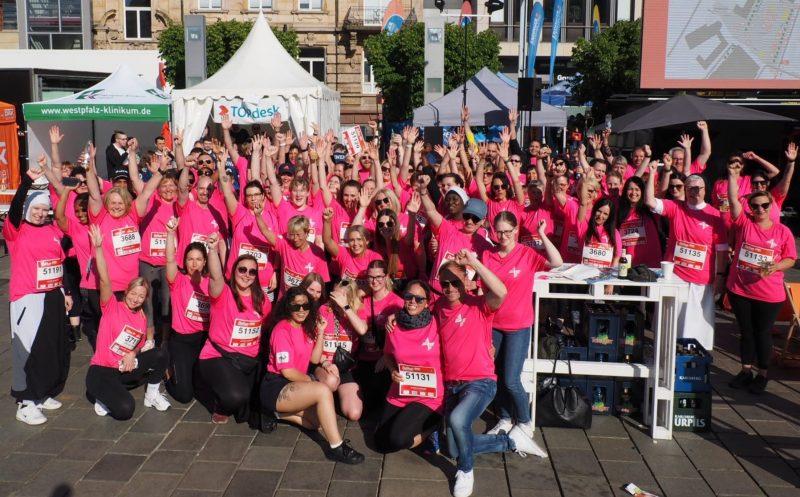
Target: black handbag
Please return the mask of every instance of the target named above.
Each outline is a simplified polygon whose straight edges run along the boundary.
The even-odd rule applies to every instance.
[[[250,374],[255,370],[259,363],[259,359],[256,357],[251,357],[240,353],[230,352],[222,348],[213,341],[209,340],[213,347],[224,357],[229,360],[234,368],[246,375]]]
[[[340,374],[350,370],[355,366],[356,360],[349,351],[340,345],[338,345],[335,351],[332,359]],[[341,329],[341,326],[339,321],[335,314],[333,316],[336,336],[338,341]]]
[[[562,386],[558,384],[555,374],[557,360],[553,362],[553,371],[548,381],[544,381],[537,394],[536,403],[536,424],[541,427],[553,427],[590,429],[592,424],[592,412],[590,403],[581,390],[575,386]],[[568,359],[569,377],[572,378],[571,363]]]

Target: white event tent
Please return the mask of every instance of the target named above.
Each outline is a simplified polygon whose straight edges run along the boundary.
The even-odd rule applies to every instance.
[[[260,13],[243,44],[224,66],[206,80],[188,89],[173,90],[173,130],[182,129],[184,134],[184,150],[188,153],[196,139],[201,137],[215,104],[237,102],[244,106],[248,104],[255,105],[266,100],[279,103],[278,107],[288,110],[288,116],[282,115],[283,120],[289,120],[294,130],[310,132],[312,122],[318,123],[323,131],[329,129],[338,130],[340,118],[340,95],[316,79],[300,65],[283,47],[273,33],[264,16]]]

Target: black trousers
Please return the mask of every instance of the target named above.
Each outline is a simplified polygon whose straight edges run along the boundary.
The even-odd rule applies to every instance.
[[[242,422],[248,420],[250,412],[249,405],[256,382],[257,372],[262,370],[257,366],[248,376],[233,366],[230,360],[223,357],[216,358],[199,360],[197,365],[198,381],[203,385],[198,385],[198,390],[203,389],[202,397],[198,392],[198,400],[215,413],[226,415],[234,415],[237,421]],[[210,396],[210,399],[204,397]]]
[[[729,292],[728,296],[741,333],[740,343],[741,347],[740,353],[742,365],[755,365],[760,369],[768,369],[773,350],[773,342],[771,331],[784,302],[770,303],[752,299]]]
[[[99,401],[106,406],[110,416],[118,420],[126,420],[131,418],[135,409],[135,400],[128,390],[136,387],[145,382],[149,384],[157,384],[162,381],[168,362],[168,352],[160,348],[155,348],[138,354],[138,367],[130,372],[120,373],[119,369],[94,365],[90,366],[86,378],[87,397],[90,402]]]
[[[411,448],[415,436],[426,433],[436,428],[441,422],[442,416],[423,404],[413,402],[402,408],[389,403],[385,402],[381,419],[375,431],[375,444],[380,452],[389,453]]]
[[[194,372],[200,352],[205,342],[206,333],[202,332],[187,334],[178,333],[173,330],[169,337],[167,344],[170,362],[169,366],[171,373],[170,378],[165,384],[167,392],[177,401],[184,404],[190,402],[194,396]]]

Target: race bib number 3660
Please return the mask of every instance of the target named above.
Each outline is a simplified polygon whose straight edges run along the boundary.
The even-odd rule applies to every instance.
[[[435,368],[429,367],[398,364],[398,369],[403,379],[399,385],[399,395],[404,396],[430,398],[437,398],[437,380]]]

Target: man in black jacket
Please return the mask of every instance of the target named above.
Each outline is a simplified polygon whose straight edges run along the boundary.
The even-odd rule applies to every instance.
[[[111,144],[107,147],[105,152],[106,156],[106,165],[109,175],[117,170],[127,169],[126,163],[128,156],[128,137],[123,131],[115,130],[112,136]]]

